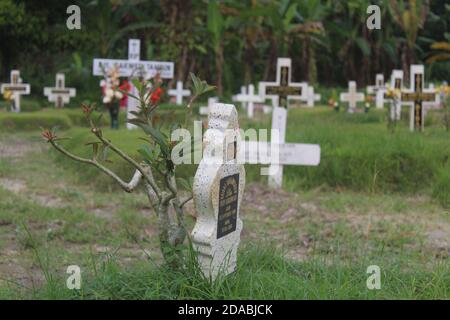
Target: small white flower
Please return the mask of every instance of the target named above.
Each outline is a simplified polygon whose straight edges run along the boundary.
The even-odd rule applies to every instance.
[[[110,98],[114,96],[114,91],[111,89],[109,88],[105,90],[105,95],[106,97],[110,97]]]
[[[118,99],[122,99],[123,98],[123,94],[119,91],[116,91],[115,94],[115,98]]]

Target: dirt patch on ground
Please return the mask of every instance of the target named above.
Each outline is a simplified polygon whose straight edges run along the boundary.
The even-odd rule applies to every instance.
[[[53,195],[43,194],[31,194],[30,196],[33,202],[35,202],[42,206],[52,208],[59,208],[64,207],[63,200]]]
[[[53,195],[40,193],[41,194],[31,193],[27,192],[27,185],[25,181],[17,179],[5,178],[0,178],[0,187],[13,193],[18,195],[26,193],[27,198],[32,201],[42,206],[46,207],[55,208],[59,208],[64,206],[62,199],[59,198]]]
[[[46,148],[43,143],[39,141],[33,142],[23,139],[12,138],[7,140],[0,140],[0,158],[20,159],[21,158],[28,153],[33,152],[37,152],[41,151]]]
[[[26,184],[24,181],[16,179],[4,178],[0,178],[0,186],[4,189],[14,193],[17,194],[26,190]]]
[[[273,241],[276,246],[284,249],[287,256],[296,260],[302,260],[321,245],[326,245],[338,236],[346,239],[346,232],[364,241],[383,239],[387,241],[391,240],[395,242],[397,238],[410,241],[407,245],[435,252],[438,257],[448,257],[450,252],[450,223],[443,220],[441,214],[429,212],[426,216],[420,210],[404,212],[376,212],[368,211],[363,207],[341,212],[334,212],[327,209],[321,204],[320,197],[315,197],[314,201],[302,199],[301,194],[291,193],[281,190],[275,190],[261,184],[249,184],[246,189],[241,211],[244,219],[248,223],[242,234],[242,238],[252,241],[258,241],[258,239],[268,239]],[[411,198],[406,201],[418,201],[422,204],[430,201],[423,198],[419,200]]]

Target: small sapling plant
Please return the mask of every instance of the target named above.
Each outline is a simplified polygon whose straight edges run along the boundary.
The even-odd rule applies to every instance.
[[[155,81],[156,77],[148,81],[133,80],[133,85],[137,88],[138,96],[127,93],[129,97],[139,101],[139,110],[133,113],[135,118],[128,121],[140,128],[145,134],[145,144],[139,151],[143,161],[138,161],[119,148],[109,139],[98,125],[101,115],[97,117],[95,104],[83,104],[82,109],[95,140],[89,144],[92,148],[92,158],[84,158],[74,154],[58,143],[63,139],[57,136],[54,130],[45,129],[42,133],[42,137],[58,151],[72,160],[93,166],[102,173],[107,175],[126,192],[131,193],[142,182],[151,206],[157,216],[159,241],[162,254],[167,264],[175,268],[181,268],[185,262],[184,243],[188,234],[185,223],[185,214],[183,208],[192,198],[192,194],[181,199],[179,186],[191,192],[192,182],[178,177],[176,167],[171,158],[171,152],[175,145],[170,139],[170,131],[179,128],[187,129],[192,113],[192,104],[200,96],[215,88],[191,74],[193,85],[193,95],[185,109],[185,118],[184,125],[176,123],[159,123],[158,108],[160,104],[162,91],[160,81]],[[112,152],[116,154],[135,169],[134,174],[129,182],[125,181],[109,168],[105,164],[108,152]]]

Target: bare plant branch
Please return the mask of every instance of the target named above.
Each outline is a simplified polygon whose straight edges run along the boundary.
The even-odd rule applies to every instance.
[[[179,204],[180,208],[181,208],[187,203],[193,199],[193,196],[192,195],[188,197],[180,202],[180,206]]]
[[[94,160],[83,158],[75,155],[66,150],[60,146],[55,142],[55,141],[51,140],[49,141],[53,147],[63,154],[72,159],[79,162],[89,164],[94,166],[115,180],[125,191],[129,193],[133,191],[133,190],[138,184],[142,176],[143,175],[135,173],[129,184],[124,181],[112,171],[106,167]]]
[[[144,176],[149,183],[150,185],[153,189],[158,199],[161,200],[162,197],[159,189],[154,181],[154,179],[148,175],[145,169],[133,159],[126,154],[112,143],[112,142],[104,138],[101,133],[97,128],[93,127],[92,131],[95,135],[103,144],[107,146],[123,159],[129,163]]]
[[[156,204],[160,203],[159,202],[159,199],[153,187],[151,186],[149,181],[152,181],[155,186],[156,186],[157,192],[161,193],[161,192],[154,179],[153,173],[151,168],[148,164],[143,164],[144,169],[149,179],[146,179],[146,181],[145,185],[147,190],[147,194],[152,205],[155,209],[156,211]]]
[[[168,193],[165,192],[163,196],[162,197],[161,204],[164,206],[168,206],[171,200],[176,199],[177,195],[176,185],[173,184],[172,179],[175,180],[173,176],[171,174],[167,173],[164,176],[164,178],[166,185],[170,192]]]

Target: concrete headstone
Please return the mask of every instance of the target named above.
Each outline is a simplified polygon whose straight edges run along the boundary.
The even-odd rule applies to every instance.
[[[210,111],[214,105],[214,104],[218,102],[218,97],[209,97],[208,100],[208,105],[206,106],[201,106],[199,109],[199,114],[202,115],[207,115],[211,112]]]
[[[208,129],[204,135],[204,153],[195,175],[193,187],[194,203],[197,214],[197,220],[192,232],[193,245],[198,254],[198,262],[205,276],[214,280],[219,273],[226,275],[234,271],[236,267],[237,251],[240,240],[240,236],[243,225],[240,215],[240,208],[245,186],[245,167],[237,161],[240,144],[240,134],[236,109],[233,105],[216,103],[211,107],[208,117]]]

